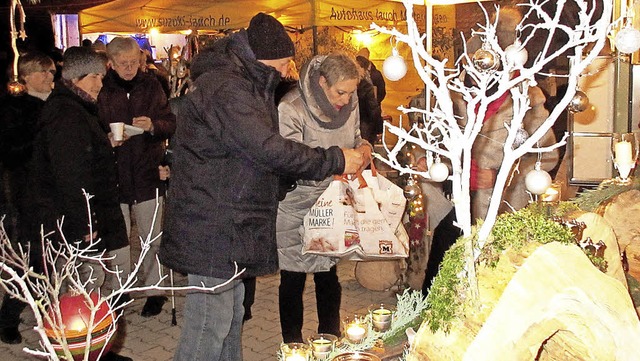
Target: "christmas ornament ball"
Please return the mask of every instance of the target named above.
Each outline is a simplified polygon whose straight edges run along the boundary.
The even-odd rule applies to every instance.
[[[521,127],[517,130],[513,145],[514,150],[515,149],[519,147],[529,138],[529,134],[526,129],[525,129]]]
[[[474,53],[473,58],[473,64],[480,70],[485,71],[492,70],[496,69],[499,65],[499,58],[497,54],[491,49],[481,48]]]
[[[515,43],[509,46],[505,50],[505,63],[513,67],[523,67],[528,59],[528,53],[526,49],[522,47],[519,41],[516,41]]]
[[[586,94],[578,89],[570,102],[568,106],[568,110],[574,113],[582,112],[582,111],[586,110],[589,104],[589,100]]]
[[[407,199],[412,199],[416,197],[420,194],[421,190],[419,186],[415,180],[411,177],[407,180],[407,182],[403,189],[404,195]]]
[[[631,27],[625,27],[619,31],[616,35],[615,40],[615,45],[618,50],[623,53],[632,53],[637,51],[640,47],[640,31]]]
[[[439,161],[437,161],[433,163],[429,169],[429,174],[431,179],[436,182],[442,182],[448,178],[449,174],[449,169],[447,165]]]
[[[403,57],[399,55],[397,49],[394,48],[392,51],[392,55],[386,59],[383,63],[382,67],[383,73],[386,78],[391,81],[397,81],[401,79],[406,75],[407,71],[407,66]]]
[[[546,171],[539,169],[539,165],[537,167],[526,174],[525,181],[525,185],[527,190],[531,193],[536,195],[540,195],[545,193],[550,186],[552,182],[551,176]]]
[[[64,351],[63,346],[56,341],[56,331],[65,335],[68,348],[72,355],[74,360],[83,360],[86,343],[86,337],[89,330],[91,311],[89,304],[84,295],[80,294],[75,295],[65,294],[59,297],[59,305],[61,320],[61,324],[54,327],[46,320],[44,322],[44,329],[58,356],[64,356]],[[103,355],[107,353],[111,347],[113,339],[111,336],[116,332],[115,316],[108,303],[103,302],[95,313],[93,327],[91,333],[90,350],[88,360],[95,361],[104,347]],[[97,293],[93,292],[89,295],[93,304],[97,304],[99,300]],[[57,319],[54,315],[54,311],[49,309],[49,314],[53,320]]]

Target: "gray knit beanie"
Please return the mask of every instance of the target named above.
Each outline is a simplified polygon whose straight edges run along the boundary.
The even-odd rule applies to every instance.
[[[105,57],[86,47],[75,46],[69,48],[64,52],[63,59],[63,63],[62,76],[64,79],[71,80],[76,78],[80,78],[92,73],[99,74],[106,74],[106,61]]]
[[[278,20],[271,16],[263,13],[259,13],[251,19],[247,32],[249,43],[257,59],[262,60],[271,60],[287,58],[295,56],[295,48],[293,42],[287,33],[283,25]]]

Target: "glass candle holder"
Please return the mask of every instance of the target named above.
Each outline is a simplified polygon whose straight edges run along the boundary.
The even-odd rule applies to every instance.
[[[619,175],[615,181],[625,184],[630,182],[630,173],[635,167],[638,155],[638,141],[636,133],[614,133],[612,136],[612,153],[614,165],[617,170]]]
[[[308,342],[310,346],[313,357],[317,360],[328,360],[328,358],[334,350],[336,343],[338,339],[336,335],[320,333],[312,336],[308,338]]]
[[[384,332],[390,329],[392,322],[393,316],[395,312],[395,307],[393,306],[381,303],[382,304],[375,304],[371,305],[368,309],[371,321],[372,327],[375,331],[380,332]]]
[[[367,321],[367,317],[360,315],[356,315],[345,318],[343,322],[343,330],[344,336],[349,342],[354,343],[360,343],[366,338],[368,331],[369,326]]]
[[[309,361],[310,357],[310,349],[309,345],[302,343],[287,343],[281,345],[281,352],[283,357],[283,361]]]

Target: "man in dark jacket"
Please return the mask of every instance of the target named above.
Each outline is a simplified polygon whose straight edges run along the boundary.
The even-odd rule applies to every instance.
[[[281,78],[287,75],[289,63],[294,54],[294,46],[282,25],[273,17],[261,13],[252,18],[249,27],[218,41],[210,51],[201,53],[195,58],[191,69],[196,88],[187,95],[173,142],[172,182],[165,224],[166,233],[161,243],[160,258],[165,265],[187,274],[191,286],[219,287],[213,292],[191,292],[187,294],[184,326],[174,360],[206,361],[227,360],[242,360],[241,335],[244,290],[243,283],[237,279],[229,280],[239,271],[244,270],[240,277],[258,276],[275,272],[278,264],[275,236],[275,221],[277,210],[278,179],[280,175],[320,180],[332,174],[352,173],[364,166],[364,155],[353,149],[313,148],[282,138],[279,134],[274,92]]]
[[[10,94],[0,98],[0,181],[2,185],[0,193],[0,218],[5,215],[4,226],[9,238],[13,242],[27,245],[31,239],[28,237],[32,206],[28,196],[29,166],[32,156],[33,143],[36,132],[36,126],[40,112],[53,87],[54,74],[56,70],[53,60],[44,54],[37,52],[30,52],[19,57],[18,66],[20,80],[26,88],[26,92],[19,94]],[[0,311],[0,341],[15,345],[23,340],[18,328],[20,321],[20,314],[27,305],[5,293]],[[31,264],[36,272],[41,272],[42,268],[38,251],[40,247],[32,247],[30,253]]]
[[[145,132],[137,135],[130,134],[129,140],[115,150],[118,164],[119,198],[127,227],[127,235],[131,234],[131,214],[135,215],[138,235],[144,238],[150,235],[152,240],[160,235],[165,186],[159,177],[158,168],[164,156],[164,142],[175,132],[175,117],[172,113],[166,96],[159,81],[152,74],[139,71],[141,52],[138,44],[132,37],[116,37],[107,46],[107,53],[111,67],[104,79],[104,85],[98,99],[101,121],[106,124],[120,122],[139,128]],[[156,284],[159,280],[159,267],[156,258],[160,242],[155,240],[152,244],[148,254],[143,261],[141,283],[147,285]],[[166,298],[160,290],[146,292],[148,297],[140,315],[150,317],[160,313]],[[127,248],[115,256],[126,259],[122,261],[130,265],[130,249]],[[121,277],[126,277],[130,271],[130,266],[122,272]],[[158,195],[159,207],[156,206],[156,195]]]

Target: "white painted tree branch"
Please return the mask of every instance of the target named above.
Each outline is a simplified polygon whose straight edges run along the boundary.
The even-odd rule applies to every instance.
[[[377,155],[378,159],[403,173],[418,174],[429,180],[428,172],[419,172],[406,166],[398,159],[404,145],[411,144],[450,160],[452,168],[453,199],[455,206],[458,225],[466,236],[471,235],[471,224],[469,186],[472,148],[483,127],[488,106],[506,92],[510,92],[513,103],[513,118],[510,123],[505,125],[508,134],[503,148],[504,155],[502,164],[496,176],[496,182],[487,215],[478,233],[479,247],[483,246],[488,237],[496,219],[503,192],[515,163],[525,154],[552,151],[565,144],[566,137],[555,145],[539,147],[538,143],[549,131],[575,95],[578,78],[592,62],[605,45],[609,31],[613,4],[607,1],[601,2],[600,13],[585,0],[577,0],[579,23],[574,26],[561,23],[561,16],[567,0],[558,0],[554,14],[547,14],[543,9],[544,1],[531,0],[519,6],[526,6],[525,19],[540,19],[538,23],[523,22],[514,29],[518,35],[527,30],[529,34],[518,39],[525,48],[539,31],[547,31],[548,35],[542,45],[542,51],[534,55],[534,62],[527,67],[503,62],[503,69],[495,71],[484,71],[475,67],[465,46],[463,55],[457,60],[455,69],[446,69],[446,60],[438,61],[431,57],[430,49],[426,49],[424,39],[432,34],[420,34],[413,17],[413,10],[410,1],[403,1],[407,11],[407,33],[372,24],[372,28],[394,37],[411,48],[412,62],[429,92],[426,99],[434,99],[425,109],[398,107],[404,113],[418,113],[423,115],[424,123],[420,126],[413,125],[408,130],[385,123],[385,130],[399,138],[397,144],[390,149],[385,146],[386,155]],[[574,53],[571,66],[567,75],[568,90],[545,120],[521,145],[514,147],[516,136],[530,108],[528,93],[529,88],[536,85],[535,76],[558,57],[570,51]],[[496,35],[497,19],[491,24],[488,13],[484,9],[486,21],[474,34],[481,37],[501,59],[505,59],[505,50],[500,48]],[[463,114],[455,114],[452,93],[457,93],[466,103]],[[463,73],[474,81],[475,85],[466,86],[460,77]],[[554,43],[553,38],[563,34],[569,39],[561,44]],[[442,134],[441,138],[434,138],[431,133],[436,130]],[[458,123],[462,115],[467,123]]]
[[[234,275],[224,283],[215,287],[197,286],[161,286],[167,276],[160,273],[160,279],[155,285],[135,286],[143,260],[147,257],[151,244],[159,239],[160,235],[152,238],[151,233],[144,238],[140,237],[141,251],[133,269],[126,279],[120,279],[120,270],[111,270],[106,266],[113,258],[106,255],[105,251],[98,251],[100,239],[94,237],[91,223],[91,212],[89,211],[89,236],[87,241],[73,243],[68,241],[62,232],[63,219],[58,222],[58,232],[62,239],[57,245],[48,238],[54,233],[44,234],[41,229],[41,244],[45,274],[35,273],[29,263],[30,249],[25,249],[19,244],[16,250],[11,243],[0,220],[0,269],[7,277],[0,279],[0,285],[7,294],[27,304],[33,313],[36,321],[34,329],[40,337],[40,349],[24,348],[25,353],[58,361],[62,357],[68,360],[73,360],[64,330],[59,300],[65,287],[75,293],[82,295],[90,313],[90,318],[87,324],[87,335],[85,339],[84,360],[89,360],[91,334],[95,328],[104,319],[96,319],[96,314],[106,302],[112,311],[103,317],[113,317],[114,321],[107,331],[106,345],[115,332],[115,328],[123,308],[132,301],[124,303],[118,302],[125,293],[153,290],[165,290],[182,291],[195,290],[205,292],[213,292],[238,278],[245,271],[239,269],[237,263]],[[92,267],[86,276],[80,270],[87,262],[102,269],[105,274],[110,273],[117,276],[119,288],[107,295],[102,295],[99,286],[95,286],[96,278]],[[58,356],[53,346],[54,343],[62,345],[64,356]],[[49,340],[44,326],[48,324],[53,340]],[[85,198],[89,210],[91,195],[85,192]],[[160,205],[156,197],[155,222]],[[98,295],[97,301],[91,298],[92,291]]]

